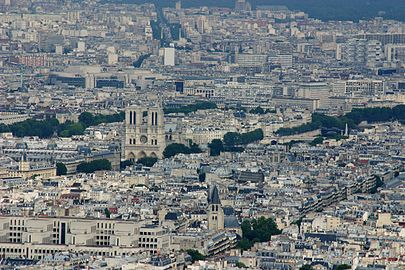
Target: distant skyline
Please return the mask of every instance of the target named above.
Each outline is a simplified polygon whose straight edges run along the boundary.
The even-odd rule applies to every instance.
[[[322,20],[350,20],[357,21],[360,19],[369,19],[378,16],[382,16],[387,19],[393,19],[403,21],[405,21],[405,1],[399,0],[251,0],[252,7],[254,8],[259,5],[284,5],[293,10],[301,10],[309,14],[311,17],[318,18]],[[231,8],[234,6],[235,0],[207,0],[203,1],[195,0],[182,0],[183,7],[210,6],[227,7]],[[164,6],[174,6],[175,0],[103,0],[106,2],[129,3],[153,3]]]

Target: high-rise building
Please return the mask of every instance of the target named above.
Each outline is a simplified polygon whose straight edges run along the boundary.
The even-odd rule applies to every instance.
[[[84,41],[78,41],[77,44],[77,51],[80,52],[84,52],[86,49],[86,45]]]
[[[369,41],[365,39],[358,39],[354,38],[349,40],[342,46],[337,48],[340,50],[337,54],[337,59],[342,59],[342,61],[348,64],[352,65],[365,67],[372,68],[378,67],[382,65],[383,56],[382,45],[380,41],[374,40]]]
[[[350,80],[346,81],[345,88],[345,94],[348,96],[358,97],[371,96],[380,96],[384,94],[385,92],[385,85],[384,81],[380,80],[362,79],[357,79],[355,80]]]
[[[165,147],[164,112],[160,105],[138,105],[126,108],[125,127],[124,156],[125,160],[135,160],[140,158],[149,156],[152,157],[162,157],[162,154]]]
[[[405,66],[405,45],[403,44],[389,44],[385,46],[385,54],[387,62],[392,65],[393,64],[394,65],[398,64],[402,66]]]
[[[236,0],[235,5],[235,11],[251,11],[251,7],[250,3],[245,0]]]
[[[71,23],[76,23],[80,21],[80,12],[78,11],[69,11],[68,14],[68,21]]]
[[[164,65],[167,66],[175,66],[175,48],[171,47],[167,48],[164,48]]]
[[[181,2],[182,1],[177,1],[175,5],[175,9],[177,10],[181,10],[182,7]]]
[[[367,43],[367,67],[372,68],[374,68],[382,66],[383,56],[384,56],[381,42],[380,42],[376,40],[372,40]]]
[[[305,83],[300,85],[298,93],[299,98],[316,99],[320,100],[319,101],[319,107],[321,108],[325,108],[328,106],[329,102],[328,98],[332,95],[331,92],[330,86],[326,83],[322,82],[312,82],[308,83]]]

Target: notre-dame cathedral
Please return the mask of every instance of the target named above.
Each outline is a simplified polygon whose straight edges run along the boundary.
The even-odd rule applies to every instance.
[[[152,105],[136,105],[126,108],[125,123],[124,159],[129,160],[136,160],[143,157],[156,157],[161,158],[164,150],[166,146],[165,137],[164,115],[163,108],[159,105],[154,104]]]

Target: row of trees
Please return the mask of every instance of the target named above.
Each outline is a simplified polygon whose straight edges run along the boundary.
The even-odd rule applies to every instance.
[[[48,138],[52,136],[60,127],[59,121],[56,119],[49,119],[41,121],[30,119],[24,121],[16,123],[9,125],[0,124],[0,133],[7,132],[12,132],[14,136],[18,137],[31,136],[38,136],[42,138]]]
[[[125,112],[121,112],[114,114],[107,115],[99,114],[94,115],[88,112],[84,112],[80,114],[79,119],[79,123],[82,123],[86,128],[90,126],[94,126],[98,125],[102,123],[106,123],[121,122],[125,120]]]
[[[340,270],[351,269],[351,266],[346,264],[342,264],[338,265],[335,265],[333,268],[333,270]],[[309,264],[306,264],[302,266],[298,269],[301,270],[312,270],[316,269]]]
[[[197,144],[190,142],[188,146],[178,143],[174,143],[167,146],[166,147],[163,152],[163,156],[166,158],[169,158],[175,156],[175,155],[180,153],[187,154],[198,153],[202,153],[202,151]]]
[[[82,112],[79,117],[79,122],[66,121],[66,122],[62,124],[55,118],[43,120],[38,120],[30,119],[9,125],[0,124],[0,133],[5,132],[12,132],[14,136],[18,137],[31,136],[37,136],[41,138],[49,138],[56,134],[62,137],[70,137],[74,135],[82,135],[87,127],[97,125],[103,123],[122,122],[125,117],[124,111],[116,114],[108,115],[97,114],[99,115],[93,115],[87,112]]]
[[[245,133],[229,132],[224,135],[223,141],[219,139],[215,139],[211,141],[208,145],[210,152],[210,156],[219,156],[221,152],[241,152],[245,149],[242,146],[258,141],[262,140],[264,136],[262,129],[257,129],[250,132]]]
[[[83,162],[78,165],[76,169],[78,173],[94,173],[95,171],[104,170],[111,170],[112,168],[110,161],[106,159],[102,159],[100,160],[96,160],[89,162]],[[57,162],[59,163],[56,163],[56,175],[60,176],[62,175],[66,175],[67,173],[67,168],[65,164],[61,162]]]
[[[304,133],[307,132],[322,128],[336,128],[342,130],[344,129],[346,124],[351,128],[356,128],[362,121],[366,121],[370,123],[379,122],[396,121],[405,122],[405,105],[399,105],[392,108],[372,108],[354,109],[350,112],[343,116],[339,117],[334,117],[316,113],[313,114],[311,122],[306,124],[291,128],[280,128],[276,133],[281,136],[286,136]]]
[[[262,107],[258,106],[259,107],[254,108],[249,111],[249,113],[253,114],[257,114],[261,115],[269,113],[274,113],[275,111],[268,109],[264,110]]]
[[[112,168],[110,161],[109,161],[105,159],[99,159],[101,160],[96,160],[89,162],[84,162],[79,164],[76,169],[78,173],[94,173],[95,171],[104,170],[111,170]]]
[[[223,142],[225,146],[231,147],[236,146],[247,145],[247,144],[262,140],[264,136],[263,131],[263,130],[259,128],[254,130],[250,132],[245,133],[229,132],[224,135]]]
[[[198,111],[199,110],[216,109],[217,107],[216,103],[205,101],[203,102],[197,102],[194,104],[187,105],[177,108],[165,108],[164,111],[165,114],[176,113],[182,113],[187,114]]]

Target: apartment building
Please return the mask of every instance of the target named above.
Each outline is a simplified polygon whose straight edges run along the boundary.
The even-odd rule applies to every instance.
[[[87,253],[91,255],[108,256],[122,256],[140,253],[141,251],[146,251],[152,254],[157,254],[169,248],[169,237],[163,228],[146,224],[139,222],[104,219],[92,219],[36,217],[8,216],[0,217],[0,256],[11,258],[17,258],[40,259],[46,255],[58,252],[76,252]]]

